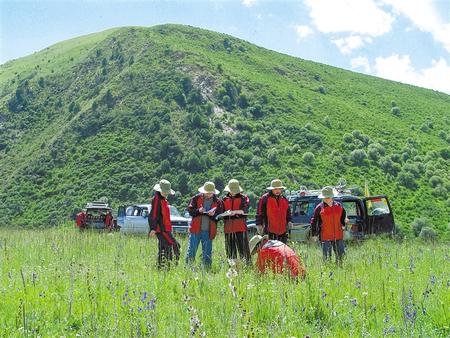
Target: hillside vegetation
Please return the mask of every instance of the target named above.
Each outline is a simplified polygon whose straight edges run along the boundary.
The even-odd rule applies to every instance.
[[[226,35],[182,25],[163,25],[149,28],[131,27],[114,29],[62,42],[32,55],[0,65],[0,225],[27,226],[50,226],[68,218],[88,201],[106,196],[115,208],[118,204],[148,201],[154,184],[162,177],[169,179],[178,192],[172,203],[184,208],[190,195],[207,179],[214,180],[220,190],[231,177],[239,179],[254,201],[276,176],[281,178],[291,191],[303,185],[313,188],[336,183],[342,177],[352,186],[362,187],[367,180],[371,194],[388,194],[393,205],[397,222],[403,229],[409,229],[413,220],[421,217],[441,233],[448,233],[449,189],[450,96],[442,93],[359,74],[277,53]]]

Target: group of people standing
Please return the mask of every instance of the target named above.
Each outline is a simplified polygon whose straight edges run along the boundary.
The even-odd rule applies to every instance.
[[[186,264],[191,264],[195,259],[198,248],[201,242],[203,265],[207,268],[211,267],[213,241],[216,237],[218,221],[223,220],[224,225],[226,256],[230,259],[237,259],[238,255],[247,265],[251,265],[251,255],[257,253],[257,266],[261,272],[265,272],[268,266],[276,273],[288,269],[292,277],[296,277],[300,274],[304,277],[305,271],[300,259],[287,244],[289,230],[292,225],[292,220],[288,200],[283,194],[284,187],[280,179],[274,179],[258,202],[256,218],[256,223],[259,233],[249,240],[246,223],[250,201],[237,180],[232,178],[224,189],[225,195],[221,200],[213,182],[206,182],[198,189],[198,193],[191,198],[188,207],[188,211],[192,218],[189,231],[189,241],[186,257]],[[148,219],[150,229],[149,236],[158,236],[158,266],[162,267],[174,260],[178,262],[180,255],[180,245],[172,234],[169,206],[167,200],[169,195],[174,194],[169,181],[161,180],[154,188],[155,193],[151,200],[152,209]],[[319,236],[322,242],[325,258],[329,258],[333,247],[339,262],[344,252],[342,228],[346,220],[345,211],[342,206],[334,201],[328,194],[330,187],[325,187],[322,191],[323,202],[317,206],[311,221],[313,236]]]

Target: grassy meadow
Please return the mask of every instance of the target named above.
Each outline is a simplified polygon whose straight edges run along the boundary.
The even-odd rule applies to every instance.
[[[307,278],[297,284],[282,276],[260,276],[252,269],[246,269],[239,263],[231,268],[224,256],[224,237],[220,234],[213,244],[213,269],[207,273],[198,264],[192,268],[185,268],[184,262],[168,271],[156,270],[157,241],[143,236],[124,236],[119,233],[80,233],[75,229],[64,226],[45,230],[14,230],[0,227],[0,337],[39,336],[43,337],[108,336],[155,336],[162,337],[185,336],[236,337],[251,336],[294,337],[395,336],[449,337],[450,333],[450,305],[449,246],[445,243],[428,243],[417,240],[400,242],[381,238],[348,245],[346,257],[342,268],[322,261],[320,248],[313,243],[292,245],[307,267]],[[187,248],[186,237],[180,237],[183,259]]]

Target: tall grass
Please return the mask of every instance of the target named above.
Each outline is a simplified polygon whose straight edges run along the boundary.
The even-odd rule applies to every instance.
[[[185,267],[183,262],[166,272],[156,269],[157,242],[153,239],[118,234],[80,233],[71,228],[63,227],[46,230],[10,230],[0,227],[0,336],[158,336],[162,337],[183,336],[315,336],[439,336],[445,337],[450,335],[449,244],[430,244],[419,242],[398,243],[385,239],[371,240],[358,245],[349,245],[343,267],[323,262],[320,249],[315,244],[293,244],[294,249],[300,254],[307,269],[307,279],[296,284],[283,276],[262,276],[240,264],[230,267],[224,256],[223,236],[219,236],[214,242],[212,271],[204,271],[199,264],[194,269]],[[186,250],[186,238],[180,238],[184,255]]]

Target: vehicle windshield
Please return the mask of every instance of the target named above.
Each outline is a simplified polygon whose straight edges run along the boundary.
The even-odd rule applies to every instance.
[[[380,198],[382,197],[378,198],[373,198],[366,201],[367,205],[368,215],[370,216],[383,215],[390,214],[390,210],[386,198]]]
[[[177,208],[173,206],[169,206],[170,210],[170,214],[171,216],[175,216],[180,217],[181,215]]]

